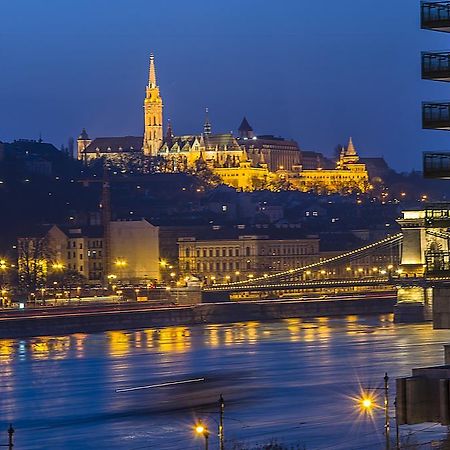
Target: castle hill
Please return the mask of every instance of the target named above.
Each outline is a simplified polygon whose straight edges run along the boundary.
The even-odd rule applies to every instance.
[[[337,3],[328,5],[289,0],[284,3],[204,1],[162,3],[86,2],[71,4],[24,2],[5,4],[0,40],[1,73],[0,154],[0,447],[28,450],[149,449],[305,450],[450,449],[450,170],[450,100],[444,100],[450,79],[450,51],[444,51],[450,31],[450,1]]]

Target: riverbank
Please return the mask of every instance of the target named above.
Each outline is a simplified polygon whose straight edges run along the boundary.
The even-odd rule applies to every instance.
[[[396,300],[393,295],[385,295],[378,298],[356,299],[324,299],[311,301],[291,300],[253,301],[234,303],[201,304],[193,306],[155,307],[139,304],[96,309],[85,308],[45,310],[34,309],[0,315],[0,338],[11,338],[37,336],[63,335],[77,333],[91,333],[118,330],[186,325],[231,323],[246,321],[268,321],[289,318],[308,318],[312,317],[358,315],[371,315],[393,313]]]

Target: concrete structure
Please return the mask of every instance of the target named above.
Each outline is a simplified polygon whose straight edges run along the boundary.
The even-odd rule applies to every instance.
[[[403,378],[397,379],[397,394],[398,420],[400,425],[407,424],[415,424],[427,422],[436,422],[445,425],[450,425],[450,345],[445,345],[445,365],[441,366],[412,369],[412,376]]]

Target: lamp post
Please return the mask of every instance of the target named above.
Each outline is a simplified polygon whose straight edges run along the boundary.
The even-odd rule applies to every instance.
[[[385,449],[390,450],[390,426],[389,403],[389,378],[386,372],[383,381],[384,379],[384,387],[380,388],[373,388],[373,390],[379,389],[384,391],[384,412],[385,420],[384,424],[385,436]],[[359,400],[361,408],[367,412],[371,412],[373,408],[377,406],[372,396],[367,393],[363,393]],[[397,438],[396,445],[399,449],[399,434],[397,428]]]
[[[384,399],[385,421],[385,430],[386,446],[386,450],[390,450],[390,426],[389,407],[388,386],[389,378],[387,373],[385,373],[384,380]]]
[[[220,450],[224,450],[224,405],[225,407],[224,400],[222,394],[220,394],[219,401],[219,438]]]
[[[205,442],[205,450],[208,450],[209,448],[209,431],[207,426],[201,423],[203,422],[199,421],[195,427],[195,432],[199,435],[203,435]]]

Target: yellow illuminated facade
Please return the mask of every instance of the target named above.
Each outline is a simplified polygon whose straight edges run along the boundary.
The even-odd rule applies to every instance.
[[[231,133],[223,134],[213,134],[207,116],[202,134],[174,136],[170,124],[164,137],[163,128],[163,103],[156,77],[155,61],[152,53],[150,57],[149,77],[144,102],[144,135],[139,137],[127,136],[90,139],[84,128],[77,141],[79,159],[87,162],[100,157],[115,159],[136,154],[162,157],[166,161],[164,169],[167,172],[186,172],[195,173],[206,168],[219,177],[221,182],[240,190],[250,191],[261,189],[279,190],[279,188],[306,191],[316,191],[320,193],[334,193],[366,192],[370,189],[369,178],[365,164],[361,163],[351,139],[347,147],[343,149],[334,169],[318,167],[314,169],[301,169],[301,153],[296,143],[272,136],[255,136],[249,124],[245,121],[246,129],[240,128],[241,138],[236,138]]]
[[[163,142],[163,104],[159,89],[156,82],[156,73],[153,53],[150,56],[149,81],[146,90],[146,96],[144,102],[144,132],[143,151],[145,155],[152,156],[156,156]]]
[[[304,191],[308,191],[315,190],[333,193],[336,192],[344,193],[352,191],[367,192],[370,188],[369,177],[368,172],[364,163],[359,162],[359,157],[354,146],[351,137],[347,147],[342,149],[339,159],[337,160],[335,169],[324,169],[320,167],[314,170],[301,170],[298,174],[293,177],[289,177],[289,180],[295,188]]]

